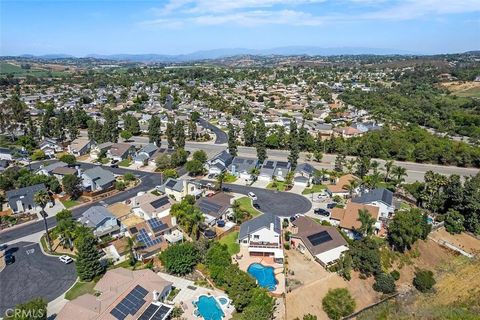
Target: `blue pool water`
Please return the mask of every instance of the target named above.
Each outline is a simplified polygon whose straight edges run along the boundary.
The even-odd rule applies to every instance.
[[[270,291],[274,291],[276,288],[277,282],[274,275],[274,271],[273,267],[265,266],[259,263],[253,263],[248,267],[247,272],[254,277],[258,281],[258,285]]]
[[[223,297],[222,297],[218,299],[219,301],[222,305],[226,305],[228,303],[228,299]]]
[[[201,295],[196,303],[197,310],[199,314],[203,319],[208,320],[221,320],[224,314],[221,308],[217,302],[214,297],[210,296]]]

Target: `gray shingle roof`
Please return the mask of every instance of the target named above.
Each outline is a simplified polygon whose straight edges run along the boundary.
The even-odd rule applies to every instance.
[[[100,167],[93,167],[93,168],[85,170],[84,174],[91,178],[90,179],[94,180],[97,185],[102,186],[112,183],[115,179],[114,175],[111,172]]]
[[[43,170],[49,173],[53,171],[55,169],[61,167],[67,167],[68,165],[69,164],[60,161],[59,162],[55,162],[43,167],[44,168],[38,169],[40,170],[38,171]]]
[[[249,234],[261,229],[265,227],[269,228],[271,223],[274,223],[274,230],[280,234],[281,231],[280,218],[270,213],[265,213],[258,216],[241,224],[239,234],[239,240],[243,239]]]
[[[28,208],[28,206],[34,207],[36,206],[34,200],[34,195],[41,190],[47,190],[43,183],[18,189],[9,191],[6,192],[6,196],[10,207],[14,212],[18,211],[17,202],[19,199],[23,204],[24,208]]]
[[[313,175],[316,169],[311,165],[306,163],[303,163],[298,165],[295,171],[298,173],[304,173],[308,175]]]
[[[232,172],[234,166],[235,172],[249,172],[254,168],[256,167],[258,163],[258,159],[249,158],[235,157],[229,167]]]
[[[382,188],[378,188],[366,193],[365,193],[358,197],[352,199],[352,202],[366,204],[366,203],[370,203],[376,201],[380,201],[385,203],[389,205],[393,205],[393,192],[387,189]]]
[[[95,228],[102,224],[104,220],[110,219],[115,217],[104,207],[102,206],[93,206],[85,211],[79,219],[80,222],[85,225],[89,227]]]

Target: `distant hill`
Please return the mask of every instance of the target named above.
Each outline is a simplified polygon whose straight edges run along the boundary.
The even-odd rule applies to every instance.
[[[325,56],[348,55],[411,55],[416,53],[393,49],[377,48],[351,47],[340,47],[326,48],[310,46],[287,46],[268,49],[228,48],[198,51],[187,54],[170,55],[162,54],[113,54],[109,55],[95,54],[90,54],[84,57],[88,58],[103,59],[120,61],[143,62],[165,62],[167,63],[217,59],[243,55],[269,56],[273,55],[284,56]],[[36,58],[49,60],[67,58],[75,58],[75,56],[64,54],[32,55],[26,54],[19,57],[28,58]]]

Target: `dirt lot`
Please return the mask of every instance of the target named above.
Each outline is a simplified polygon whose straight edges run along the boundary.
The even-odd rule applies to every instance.
[[[323,312],[321,301],[330,288],[347,288],[357,302],[357,309],[360,309],[376,301],[379,296],[372,288],[373,279],[360,280],[357,273],[352,273],[352,280],[348,282],[336,274],[328,272],[318,263],[307,259],[299,252],[295,250],[290,250],[287,255],[288,263],[288,270],[292,270],[295,274],[288,277],[300,281],[302,285],[294,289],[286,295],[286,304],[287,312],[286,319],[290,320],[298,317],[302,319],[303,315],[309,313],[317,315],[318,319],[328,319],[327,315]]]
[[[479,256],[480,252],[480,240],[477,239],[465,233],[457,234],[458,235],[453,235],[447,232],[444,228],[441,228],[433,232],[429,235],[435,240],[443,240],[448,242],[471,254]]]
[[[479,97],[480,95],[480,82],[469,81],[465,82],[455,81],[453,82],[446,82],[441,84],[441,85],[449,90],[454,94],[458,96],[465,97]]]

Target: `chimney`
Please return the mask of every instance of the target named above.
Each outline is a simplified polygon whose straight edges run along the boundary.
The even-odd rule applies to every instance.
[[[153,297],[153,301],[159,301],[160,295],[161,294],[157,291],[155,289],[152,293]]]
[[[270,230],[273,231],[274,231],[274,223],[272,223],[274,222],[270,223]]]
[[[171,222],[172,226],[176,226],[177,224],[176,217],[172,216],[171,217]]]

